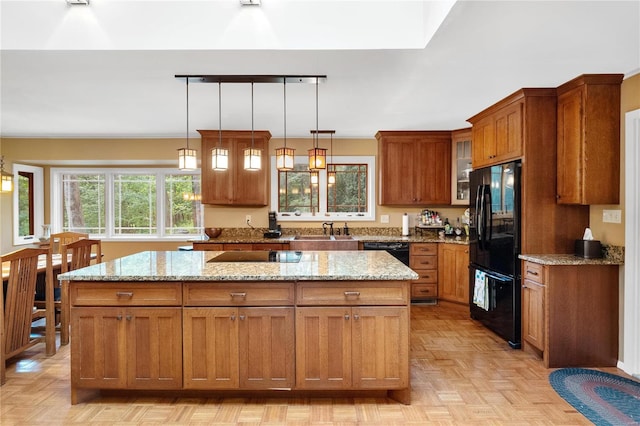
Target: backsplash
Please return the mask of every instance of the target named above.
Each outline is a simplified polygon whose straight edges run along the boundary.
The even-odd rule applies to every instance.
[[[400,227],[358,227],[356,228],[349,228],[349,234],[357,236],[400,236],[402,231]],[[264,233],[269,230],[266,228],[244,228],[223,228],[221,236],[228,237],[262,237]],[[322,235],[323,231],[321,226],[317,226],[310,228],[281,228],[283,237],[298,235]],[[334,233],[342,232],[342,228],[336,223],[334,226]],[[410,233],[413,234],[413,229]]]

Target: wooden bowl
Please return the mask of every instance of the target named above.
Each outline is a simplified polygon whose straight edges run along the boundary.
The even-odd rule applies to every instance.
[[[212,238],[216,238],[221,235],[222,231],[222,229],[220,228],[211,228],[207,227],[209,228],[204,228],[204,232],[207,237]]]

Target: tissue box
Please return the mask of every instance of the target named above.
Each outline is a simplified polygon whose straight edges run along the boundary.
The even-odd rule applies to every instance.
[[[601,258],[602,254],[601,243],[597,240],[585,240],[581,239],[575,241],[575,255],[581,257],[590,259],[593,258]]]

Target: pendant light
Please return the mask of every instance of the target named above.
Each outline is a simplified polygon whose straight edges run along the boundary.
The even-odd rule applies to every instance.
[[[287,148],[286,121],[286,76],[283,80],[284,116],[284,146],[276,149],[276,166],[277,170],[282,171],[286,171],[293,170],[294,166],[294,149],[290,148]]]
[[[244,169],[250,171],[256,171],[261,169],[261,149],[259,149],[254,147],[254,83],[252,80],[251,85],[251,148],[244,148]]]
[[[187,144],[186,148],[182,148],[178,149],[178,168],[181,170],[195,170],[197,167],[197,155],[196,150],[189,148],[189,78],[186,78],[186,140]]]
[[[333,135],[335,132],[335,130],[331,130],[333,131],[329,131],[331,136],[330,149],[329,165],[330,163],[331,165],[331,170],[327,172],[327,183],[328,185],[332,185],[336,183],[336,175],[335,166],[331,164],[332,159],[332,153]]]
[[[317,170],[314,170],[310,171],[310,181],[312,185],[317,185],[319,182],[319,173]]]
[[[318,146],[318,78],[316,78],[316,127],[313,148],[308,151],[309,163],[309,170],[313,171],[315,170],[326,169],[326,149],[320,148]]]
[[[1,176],[0,192],[4,193],[7,192],[11,192],[13,189],[13,175],[9,173],[4,170],[4,154],[0,158],[0,178]]]
[[[221,105],[221,82],[218,82],[219,88],[219,131],[218,146],[213,148],[211,151],[211,166],[214,171],[224,171],[228,170],[228,162],[229,154],[227,148],[222,147]]]

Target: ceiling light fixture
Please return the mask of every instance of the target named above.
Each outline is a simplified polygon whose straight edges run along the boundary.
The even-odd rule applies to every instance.
[[[286,119],[287,118],[286,101],[286,78],[283,82],[284,116],[284,146],[276,149],[276,166],[277,170],[282,171],[286,171],[293,170],[294,166],[294,149],[290,148],[287,148]]]
[[[228,168],[228,159],[229,157],[227,148],[222,147],[222,137],[221,114],[221,82],[218,82],[219,90],[219,135],[218,146],[211,150],[211,155],[212,169],[216,171],[226,171]]]
[[[309,170],[313,171],[327,168],[326,167],[326,149],[319,148],[318,143],[318,132],[319,134],[318,125],[318,79],[316,79],[316,126],[315,135],[313,129],[310,133],[314,134],[313,143],[313,148],[308,151],[309,165]]]
[[[72,5],[89,5],[90,0],[66,0],[67,4]]]
[[[13,175],[9,173],[4,170],[4,155],[0,155],[0,178],[1,176],[0,192],[4,193],[7,192],[11,192],[13,189]]]
[[[261,0],[240,0],[240,4],[243,6],[258,6],[261,4]]]
[[[261,158],[262,150],[254,147],[254,82],[251,82],[251,148],[244,148],[244,169],[248,171],[256,171],[261,169]]]
[[[197,155],[196,150],[189,148],[189,80],[187,77],[186,82],[186,148],[182,148],[178,149],[178,168],[181,170],[195,170],[197,167]]]

